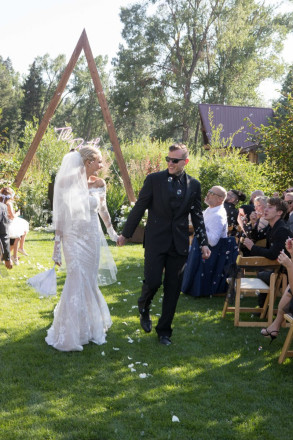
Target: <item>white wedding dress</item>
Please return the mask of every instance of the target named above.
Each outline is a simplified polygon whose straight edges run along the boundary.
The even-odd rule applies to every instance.
[[[106,333],[112,323],[108,307],[98,285],[98,272],[103,243],[108,251],[108,258],[103,257],[104,262],[102,269],[103,275],[99,277],[106,285],[107,279],[105,266],[107,265],[112,273],[112,281],[108,281],[108,284],[116,280],[116,267],[107,245],[101,226],[98,214],[99,213],[105,224],[111,222],[106,203],[106,188],[102,187],[89,189],[90,222],[79,222],[73,226],[70,232],[65,234],[61,239],[66,263],[67,275],[61,298],[54,311],[54,318],[53,323],[45,339],[48,344],[61,351],[83,351],[83,345],[91,342],[103,345],[106,341]]]

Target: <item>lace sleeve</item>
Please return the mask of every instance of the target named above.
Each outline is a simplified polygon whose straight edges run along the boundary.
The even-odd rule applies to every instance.
[[[61,251],[61,236],[59,232],[57,231],[56,230],[55,239],[54,248],[52,258],[55,263],[60,265],[62,264]]]
[[[111,240],[117,242],[118,236],[113,227],[112,224],[110,215],[108,211],[106,200],[106,186],[104,186],[99,190],[100,206],[99,213],[107,229],[107,231]]]

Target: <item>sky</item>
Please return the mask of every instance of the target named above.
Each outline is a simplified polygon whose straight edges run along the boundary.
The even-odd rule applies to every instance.
[[[14,70],[22,74],[27,74],[30,65],[37,56],[42,56],[48,53],[52,59],[61,54],[65,54],[68,61],[84,28],[85,28],[94,57],[100,55],[107,55],[110,61],[117,54],[119,43],[123,42],[121,35],[122,27],[119,15],[121,7],[129,6],[135,0],[1,0],[0,42],[0,54],[5,60],[8,56],[11,60]],[[278,98],[280,85],[268,80],[261,85],[260,90],[264,99],[264,104],[269,106],[272,100]],[[293,35],[291,34],[285,43],[283,55],[285,62],[293,65]],[[288,4],[286,0],[284,9],[288,10]],[[275,2],[275,0],[265,0],[269,2]]]

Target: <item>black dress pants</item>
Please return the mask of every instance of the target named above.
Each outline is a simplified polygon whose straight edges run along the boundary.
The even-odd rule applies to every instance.
[[[178,254],[173,246],[167,253],[156,254],[145,251],[145,257],[144,274],[145,278],[140,298],[138,300],[138,307],[141,314],[150,307],[153,298],[162,283],[163,272],[165,268],[163,287],[164,289],[162,308],[162,313],[157,325],[156,330],[159,336],[171,336],[172,332],[171,327],[181,289],[183,276],[183,272],[187,257]]]

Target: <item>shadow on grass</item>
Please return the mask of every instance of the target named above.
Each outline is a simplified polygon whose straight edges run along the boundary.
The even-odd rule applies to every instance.
[[[132,246],[125,259],[115,248],[119,283],[101,289],[108,303],[114,324],[108,333],[106,345],[87,344],[82,352],[61,353],[46,345],[44,338],[53,318],[53,309],[59,298],[44,299],[40,302],[20,290],[21,306],[17,300],[13,308],[1,302],[6,314],[11,314],[11,322],[1,333],[0,343],[1,355],[1,438],[9,440],[24,438],[41,440],[45,439],[80,440],[178,439],[191,440],[219,439],[228,440],[243,439],[263,440],[291,438],[290,424],[291,409],[285,396],[292,376],[292,365],[289,361],[278,367],[277,360],[286,331],[271,345],[259,335],[259,328],[234,328],[232,314],[221,320],[221,314],[224,298],[193,298],[181,294],[174,321],[173,344],[169,347],[159,346],[155,331],[147,335],[140,329],[137,306],[143,276],[142,253]],[[154,327],[161,311],[161,289],[155,297],[151,311]],[[65,272],[58,280],[58,291],[65,280]],[[180,423],[172,423],[172,415],[179,417]]]

